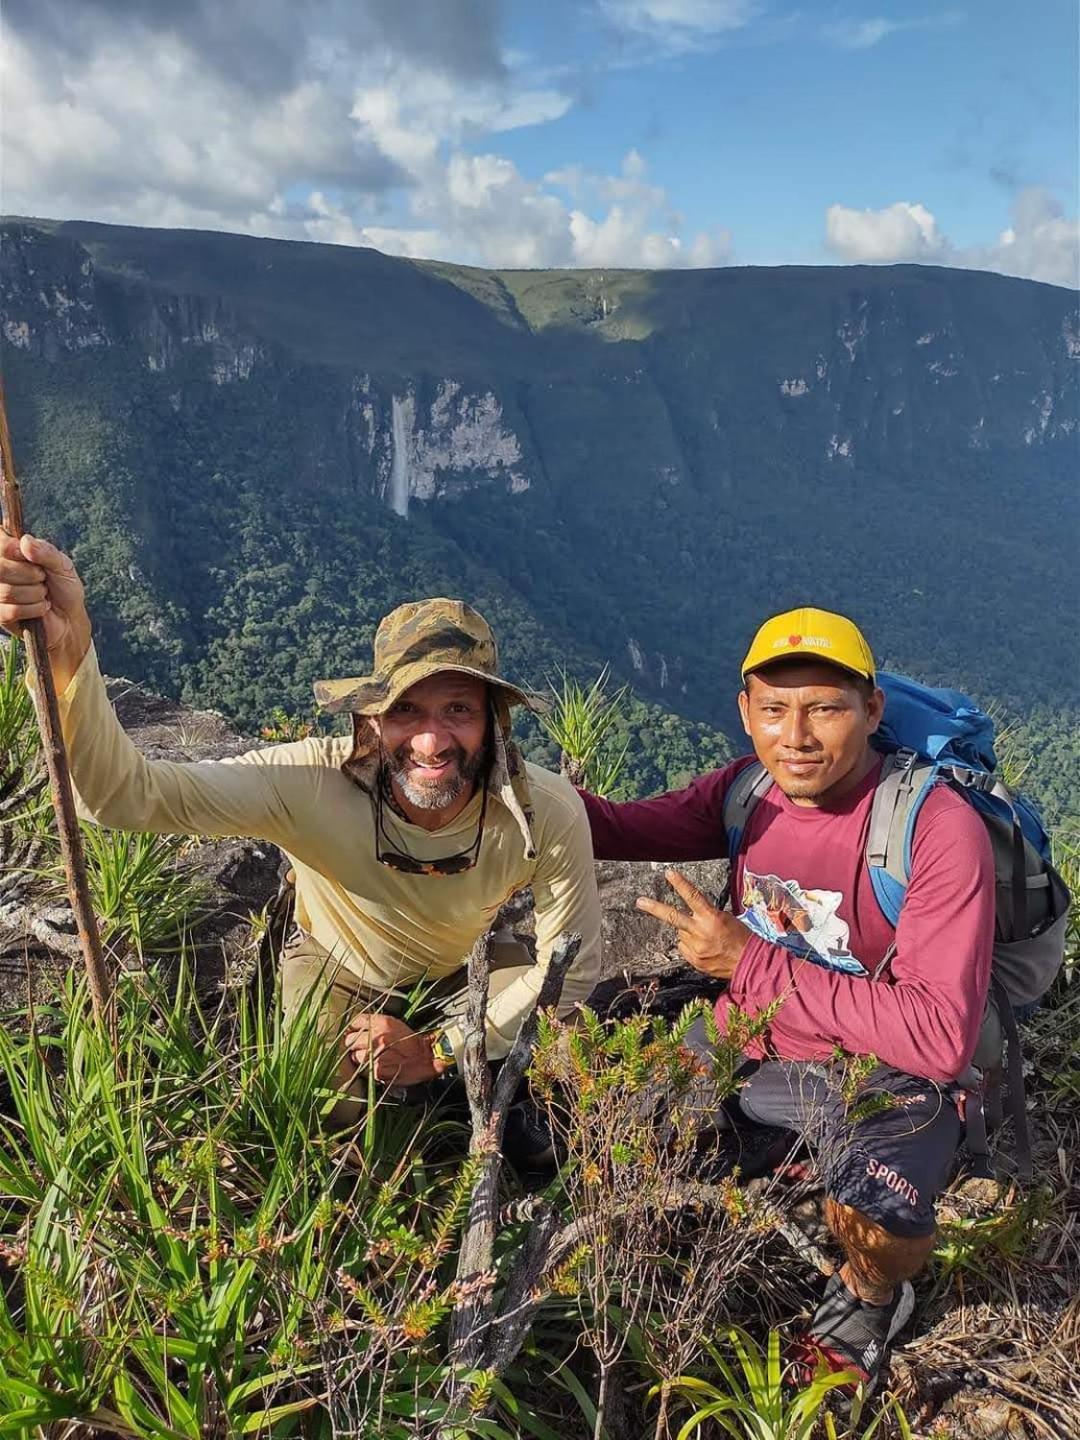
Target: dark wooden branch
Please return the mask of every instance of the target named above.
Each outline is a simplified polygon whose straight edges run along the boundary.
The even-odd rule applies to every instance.
[[[467,998],[462,1062],[472,1128],[471,1153],[480,1157],[480,1168],[474,1186],[459,1252],[457,1279],[465,1292],[452,1313],[450,1331],[450,1355],[466,1371],[478,1365],[492,1305],[491,1287],[484,1282],[492,1266],[495,1232],[497,1188],[501,1156],[492,1129],[492,1082],[487,1058],[486,1031],[493,939],[489,931],[476,941],[468,961]]]
[[[470,955],[463,1068],[472,1124],[472,1153],[481,1155],[481,1167],[474,1188],[460,1249],[457,1276],[467,1295],[455,1308],[450,1326],[450,1354],[465,1372],[487,1361],[494,1307],[493,1286],[481,1284],[485,1277],[492,1276],[502,1139],[508,1110],[531,1058],[541,1009],[558,1004],[567,972],[580,950],[582,938],[579,934],[563,934],[557,939],[535,1004],[523,1023],[507,1057],[503,1060],[493,1096],[486,1049],[486,1018],[492,947],[491,935],[481,937]]]
[[[474,1150],[483,1143],[491,1117],[492,1097],[491,1073],[487,1062],[486,1025],[494,935],[489,931],[482,935],[474,945],[467,962],[467,986],[462,1067],[472,1126],[472,1146]]]
[[[70,901],[76,923],[94,1014],[101,1024],[111,1023],[112,981],[102,950],[96,918],[93,910],[55,688],[48,653],[43,619],[28,620],[22,627],[34,677],[34,699],[57,824]],[[4,525],[9,534],[18,539],[23,533],[23,514],[3,391],[0,385],[0,462]]]
[[[497,1141],[501,1144],[506,1114],[530,1061],[538,1027],[540,1011],[557,1007],[568,971],[580,951],[582,935],[574,933],[564,933],[557,938],[536,1002],[521,1026],[509,1053],[503,1062],[495,1087],[493,1105],[493,1118],[497,1127]]]
[[[548,1294],[553,1271],[588,1234],[589,1223],[580,1219],[563,1225],[562,1218],[554,1208],[549,1208],[533,1222],[516,1257],[502,1297],[499,1315],[492,1328],[492,1335],[485,1363],[498,1377],[513,1362],[527,1334],[536,1311]]]

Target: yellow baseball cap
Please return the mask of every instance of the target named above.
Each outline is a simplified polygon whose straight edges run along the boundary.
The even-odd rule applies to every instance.
[[[873,682],[875,678],[875,662],[871,651],[859,628],[849,619],[841,615],[812,607],[803,607],[772,617],[759,628],[743,661],[742,676],[774,661],[789,657],[794,657],[837,665]]]

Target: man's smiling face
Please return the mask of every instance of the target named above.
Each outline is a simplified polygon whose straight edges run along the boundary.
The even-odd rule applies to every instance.
[[[814,806],[846,792],[860,781],[874,761],[868,738],[878,729],[884,707],[883,693],[835,666],[798,660],[776,662],[750,674],[738,699],[744,727],[759,758],[783,793],[798,804]]]
[[[387,712],[373,720],[389,762],[391,778],[399,799],[420,810],[435,811],[460,807],[470,796],[487,760],[489,721],[487,685],[477,678],[446,671],[428,677],[405,692]]]

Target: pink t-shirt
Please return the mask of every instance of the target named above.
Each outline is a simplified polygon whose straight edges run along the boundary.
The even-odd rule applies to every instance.
[[[876,765],[855,790],[830,808],[796,806],[774,784],[753,812],[736,861],[732,892],[734,910],[754,934],[716,1011],[722,1024],[731,1005],[756,1014],[779,997],[783,1000],[765,1039],[749,1052],[794,1060],[825,1060],[837,1046],[850,1053],[872,1054],[888,1066],[936,1081],[954,1080],[970,1063],[985,1009],[994,931],[994,870],[988,833],[968,802],[944,786],[936,787],[923,804],[913,838],[910,883],[895,932],[886,920],[874,895],[864,855],[873,794],[881,770]],[[644,801],[617,804],[584,794],[597,858],[681,861],[726,856],[726,837],[722,821],[723,797],[733,776],[750,761],[748,757],[701,777],[685,789]],[[897,950],[883,979],[870,980],[892,943]]]

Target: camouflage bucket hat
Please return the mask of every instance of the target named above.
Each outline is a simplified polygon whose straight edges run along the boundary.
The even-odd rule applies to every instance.
[[[403,605],[382,620],[376,633],[374,648],[375,667],[372,676],[316,682],[315,695],[321,706],[331,713],[352,712],[353,748],[342,769],[356,783],[370,791],[377,784],[382,755],[380,742],[369,717],[383,714],[408,688],[432,674],[449,671],[475,676],[493,687],[491,696],[495,722],[489,788],[512,815],[521,833],[526,859],[534,859],[538,851],[532,829],[533,811],[524,761],[512,737],[511,706],[522,703],[538,714],[549,708],[546,699],[500,678],[496,643],[487,622],[474,609],[459,601],[440,598]]]
[[[379,623],[374,642],[374,669],[372,675],[347,679],[317,681],[314,687],[316,700],[329,713],[351,712],[367,716],[383,714],[410,687],[433,674],[448,671],[474,676],[497,688],[508,704],[521,704],[538,714],[550,708],[545,698],[510,682],[498,675],[498,653],[494,637],[486,620],[466,603],[444,597],[400,605]]]

